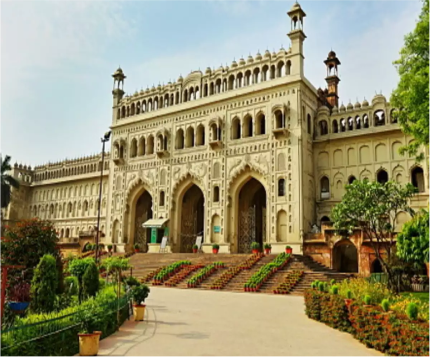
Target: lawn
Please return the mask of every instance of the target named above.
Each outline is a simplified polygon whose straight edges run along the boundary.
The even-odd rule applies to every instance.
[[[429,292],[404,292],[400,294],[403,296],[407,296],[411,295],[411,296],[420,300],[423,302],[425,302],[429,303]]]

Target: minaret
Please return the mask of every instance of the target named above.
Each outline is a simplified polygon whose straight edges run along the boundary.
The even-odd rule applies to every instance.
[[[291,41],[292,54],[296,56],[291,56],[291,75],[304,75],[303,68],[304,61],[303,48],[303,41],[305,40],[306,36],[303,31],[303,20],[306,15],[298,3],[296,2],[288,13],[291,20],[291,30],[288,34]]]
[[[124,80],[126,77],[123,72],[121,68],[119,67],[112,76],[114,78],[113,91],[112,90],[113,98],[113,106],[115,107],[118,105],[124,94],[123,88],[124,84]]]
[[[340,80],[338,76],[338,67],[341,63],[337,57],[335,52],[331,50],[328,55],[327,59],[324,62],[327,68],[327,76],[325,79],[327,83],[328,87],[327,102],[332,106],[330,107],[338,106],[338,98],[339,100],[338,91],[338,84]]]

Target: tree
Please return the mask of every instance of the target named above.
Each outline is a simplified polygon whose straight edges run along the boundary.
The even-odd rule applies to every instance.
[[[404,132],[413,136],[416,140],[411,144],[401,149],[401,153],[406,152],[415,156],[420,145],[429,145],[429,0],[423,0],[423,7],[414,31],[405,36],[405,44],[400,53],[400,59],[394,62],[397,68],[400,78],[398,86],[392,93],[390,101],[392,106],[401,109],[395,115],[399,122]]]
[[[1,166],[1,208],[6,208],[10,202],[11,198],[11,187],[18,189],[20,185],[18,181],[13,177],[6,173],[12,169],[10,163],[11,156],[6,155],[3,161],[0,156]]]
[[[346,192],[341,202],[334,207],[331,213],[331,217],[337,230],[350,233],[355,229],[360,229],[363,233],[364,239],[370,243],[375,253],[376,257],[380,262],[383,268],[388,275],[389,285],[390,289],[395,290],[396,286],[394,273],[392,267],[396,257],[394,253],[395,245],[395,236],[394,229],[398,213],[402,212],[406,212],[411,215],[415,214],[409,206],[409,201],[417,189],[410,184],[403,186],[389,180],[385,185],[375,181],[363,180],[365,181],[355,180],[353,183],[346,186]]]
[[[429,211],[424,210],[413,217],[413,219],[405,223],[401,231],[397,237],[397,256],[405,262],[412,263],[417,267],[422,267],[423,263],[429,263]]]
[[[31,307],[34,312],[47,313],[54,310],[56,296],[55,292],[58,284],[58,276],[56,266],[56,259],[52,255],[46,254],[41,259],[35,270],[31,286]]]
[[[69,273],[76,277],[78,281],[78,296],[79,304],[82,302],[83,298],[83,281],[84,273],[85,275],[87,269],[91,264],[95,264],[94,259],[90,257],[82,259],[75,259],[70,262],[68,266],[68,269]]]
[[[58,238],[52,222],[34,218],[27,220],[23,220],[19,222],[12,228],[7,227],[5,235],[1,242],[1,256],[2,264],[7,265],[21,265],[25,266],[24,271],[24,280],[30,282],[32,278],[34,269],[38,265],[40,260],[45,254],[53,255],[56,260],[59,256],[59,251],[57,246]],[[21,271],[11,269],[9,277],[13,280],[13,276],[21,276]]]
[[[94,261],[88,265],[82,278],[83,292],[84,295],[90,297],[94,297],[98,291],[99,289],[99,272],[97,267]]]

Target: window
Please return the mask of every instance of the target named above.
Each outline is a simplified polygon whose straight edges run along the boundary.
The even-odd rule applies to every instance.
[[[162,191],[161,190],[159,200],[159,204],[162,208],[165,204],[165,193],[166,192]]]
[[[243,127],[243,137],[252,137],[253,135],[253,118],[249,115],[248,115],[244,118]]]
[[[338,124],[337,120],[333,120],[332,125],[332,132],[334,133],[338,133],[338,131],[339,133]]]
[[[240,139],[241,137],[241,131],[240,122],[239,118],[234,118],[232,122],[232,139]]]
[[[386,184],[384,183],[388,182],[388,173],[384,170],[380,170],[377,174],[377,181],[382,184]]]
[[[374,114],[374,125],[376,126],[380,126],[385,125],[385,112],[382,110],[376,110]]]
[[[321,197],[322,200],[327,199],[331,198],[330,197],[329,179],[325,176],[323,177],[322,177],[320,181]]]
[[[348,179],[348,184],[352,184],[356,179],[355,176],[350,176]]]
[[[411,175],[412,181],[412,185],[418,189],[418,192],[425,192],[424,177],[423,169],[420,167],[416,167],[412,170]]]
[[[307,130],[308,134],[311,134],[312,132],[312,123],[310,114],[307,114]]]
[[[194,147],[194,128],[190,126],[187,130],[186,133],[186,140],[185,145],[187,148]]]
[[[256,135],[262,135],[266,134],[265,121],[265,115],[261,113],[257,115],[256,121],[256,125],[255,132],[256,130]]]
[[[147,149],[146,151],[148,155],[154,154],[154,137],[151,135],[150,135],[147,140]]]
[[[197,128],[197,132],[196,145],[199,146],[205,145],[205,129],[203,125],[199,125]]]
[[[279,178],[278,185],[278,196],[285,196],[285,179],[281,178],[280,180]]]
[[[182,129],[179,129],[176,134],[176,149],[183,149],[184,147],[184,133]]]
[[[217,186],[214,187],[213,196],[213,201],[215,202],[219,202],[219,187]]]
[[[274,114],[275,116],[275,125],[276,129],[283,128],[285,127],[285,123],[284,116],[281,110],[276,110]]]

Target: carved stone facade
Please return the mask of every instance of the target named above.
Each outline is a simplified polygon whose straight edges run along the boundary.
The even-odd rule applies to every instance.
[[[322,256],[332,249],[325,236],[315,242],[311,228],[328,219],[331,208],[341,199],[345,185],[353,178],[384,179],[383,171],[391,178],[403,183],[410,182],[420,186],[422,192],[414,202],[415,206],[426,207],[428,203],[428,172],[427,161],[417,165],[414,159],[400,156],[398,148],[411,140],[402,133],[398,124],[392,121],[392,109],[383,96],[377,94],[370,104],[366,102],[338,106],[338,66],[340,62],[332,50],[326,61],[328,90],[316,89],[305,77],[303,66],[303,43],[306,37],[303,31],[304,12],[296,2],[288,13],[291,19],[290,48],[248,57],[216,70],[196,71],[175,82],[127,95],[123,91],[125,76],[120,68],[114,73],[111,155],[107,157],[103,194],[102,227],[105,242],[113,242],[119,250],[131,249],[134,242],[145,243],[150,251],[157,251],[162,235],[169,234],[169,249],[174,252],[188,251],[190,242],[195,242],[196,236],[203,236],[203,250],[210,251],[212,242],[219,244],[222,252],[246,252],[246,244],[253,241],[272,243],[272,253],[283,251],[288,243],[297,254],[323,248]],[[95,205],[97,198],[91,188],[98,185],[100,157],[82,160],[97,170],[86,173],[67,162],[39,167],[29,173],[33,180],[28,186],[27,206],[11,219],[37,215],[49,218],[50,207],[61,214],[53,219],[60,232],[68,227],[70,236],[75,236],[80,229],[95,225]],[[141,224],[151,219],[161,221],[169,228],[155,237]],[[86,204],[92,214],[84,215]],[[66,212],[80,212],[69,218]],[[51,192],[43,199],[44,191]],[[10,210],[16,210],[13,201]]]

